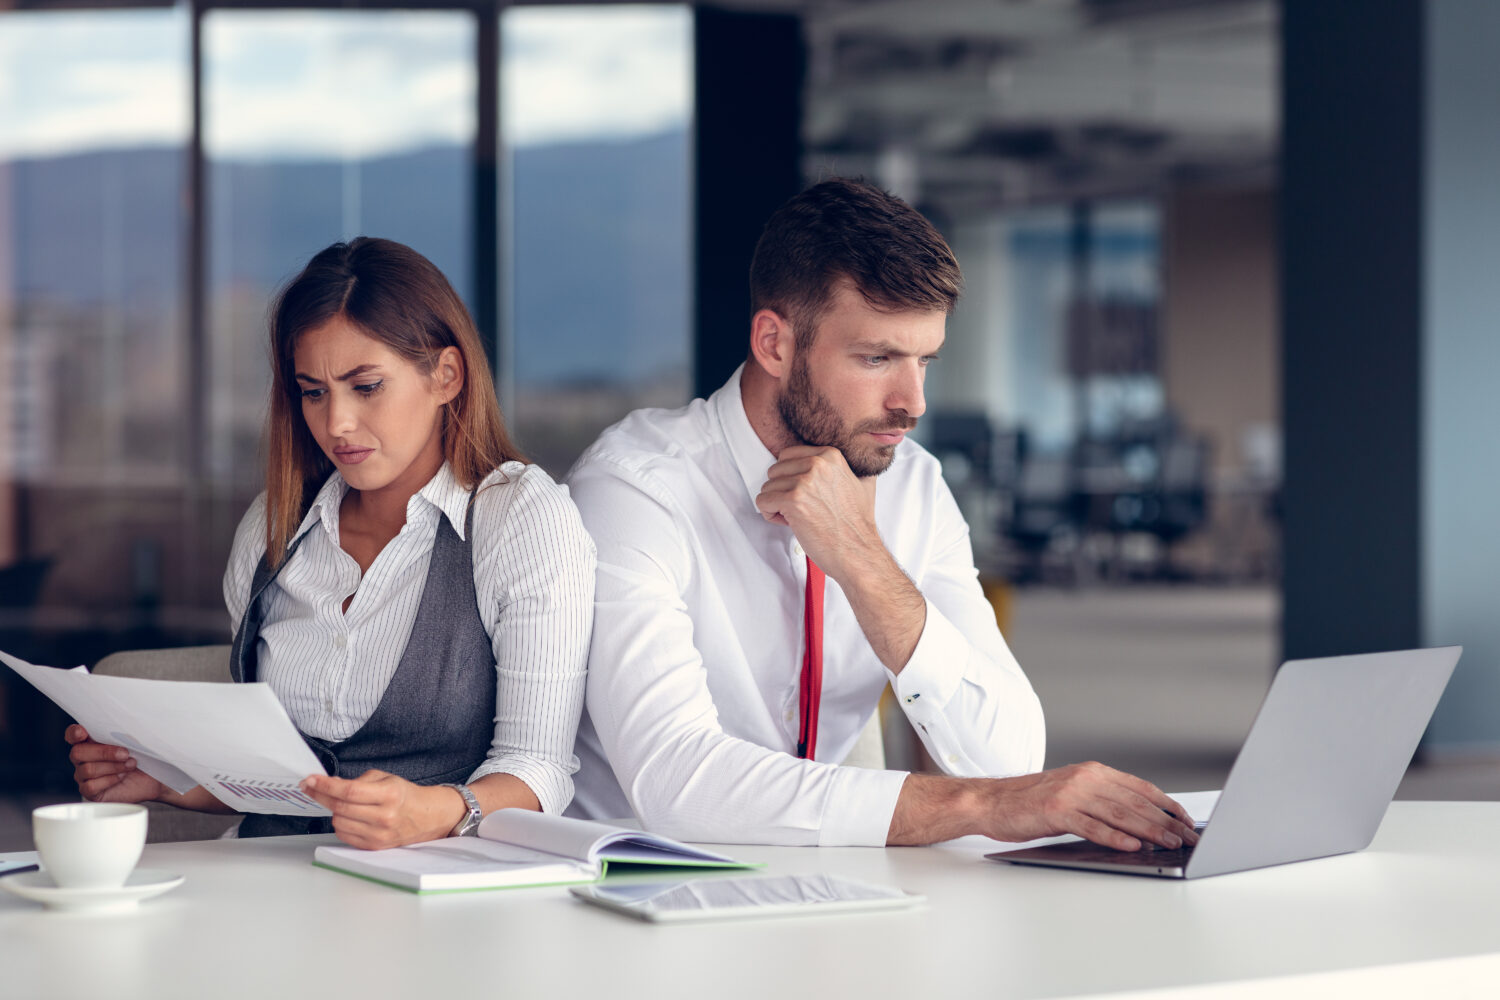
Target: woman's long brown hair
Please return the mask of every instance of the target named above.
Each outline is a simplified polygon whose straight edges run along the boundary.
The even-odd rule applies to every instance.
[[[443,450],[456,481],[470,490],[502,463],[523,458],[509,438],[498,405],[488,364],[471,316],[449,282],[431,262],[407,246],[385,239],[361,237],[335,244],[318,253],[278,296],[271,311],[270,340],[273,377],[268,419],[266,554],[271,567],[278,566],[304,515],[304,505],[334,470],[302,419],[300,388],[295,378],[294,350],[301,335],[341,316],[428,375],[443,348],[457,347],[465,367],[462,391],[443,408]]]

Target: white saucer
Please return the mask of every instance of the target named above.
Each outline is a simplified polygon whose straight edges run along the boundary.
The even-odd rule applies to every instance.
[[[134,911],[139,901],[167,892],[184,882],[183,876],[152,869],[136,869],[121,887],[100,889],[65,888],[57,886],[48,872],[42,871],[17,874],[0,879],[0,886],[18,896],[41,903],[49,909],[72,912],[104,913]]]

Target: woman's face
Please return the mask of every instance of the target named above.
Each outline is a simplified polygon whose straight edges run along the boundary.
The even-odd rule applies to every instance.
[[[352,488],[365,492],[391,490],[411,496],[431,479],[443,462],[441,409],[462,387],[462,369],[457,349],[445,348],[432,372],[426,374],[340,316],[302,334],[294,351],[295,377],[301,393],[302,415],[316,442]]]

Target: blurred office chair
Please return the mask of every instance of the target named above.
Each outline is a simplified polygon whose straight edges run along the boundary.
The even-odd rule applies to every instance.
[[[1009,515],[1005,520],[1003,532],[1021,561],[1011,569],[1016,581],[1043,580],[1045,564],[1049,553],[1075,537],[1080,518],[1071,457],[1066,454],[1022,454],[1011,493]]]
[[[107,655],[96,664],[92,672],[99,675],[201,682],[232,682],[230,670],[230,645],[205,646],[126,651]],[[238,824],[240,817],[196,812],[158,803],[149,803],[148,842],[161,842],[214,839]]]
[[[929,415],[926,421],[928,450],[946,464],[953,457],[960,457],[967,473],[966,482],[958,485],[989,485],[994,477],[993,460],[995,433],[986,414],[976,411],[944,411]]]

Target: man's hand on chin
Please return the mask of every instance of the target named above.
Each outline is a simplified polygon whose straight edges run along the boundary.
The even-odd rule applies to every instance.
[[[842,582],[853,561],[873,548],[884,550],[874,518],[875,477],[859,478],[853,473],[841,451],[832,447],[794,445],[783,450],[768,471],[768,478],[755,502],[765,519],[790,526],[805,551],[829,576]]]

